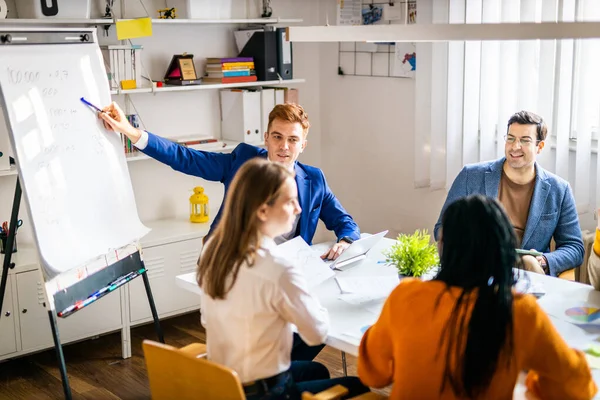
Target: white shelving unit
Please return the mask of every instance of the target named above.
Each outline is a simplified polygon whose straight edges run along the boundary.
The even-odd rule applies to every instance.
[[[113,25],[117,21],[124,21],[128,19],[104,19],[100,18],[94,19],[56,19],[52,18],[42,19],[28,19],[10,18],[8,19],[0,19],[0,27],[7,26],[29,26],[33,25],[40,26],[49,25],[54,26],[58,25],[63,26],[86,26]],[[221,24],[291,24],[304,22],[302,19],[266,18],[256,18],[252,19],[152,19],[152,24],[163,25],[172,25],[176,26],[184,24],[211,24],[209,25]]]
[[[253,19],[152,19],[152,24],[169,25],[194,24],[285,24],[300,23],[304,21],[300,19],[268,18],[257,18]]]
[[[73,27],[74,26],[90,26],[114,24],[114,19],[60,19],[56,18],[38,19],[28,19],[10,18],[8,19],[0,19],[0,27],[19,27],[36,25],[34,26],[56,26],[56,25]]]
[[[219,84],[206,84],[183,86],[166,86],[154,88],[143,88],[124,90],[111,90],[111,95],[137,94],[148,93],[155,93],[170,92],[185,91],[208,90],[231,88],[233,88],[267,86],[273,86],[297,84],[306,82],[305,79],[291,79],[289,80],[283,80],[261,81],[239,83]]]

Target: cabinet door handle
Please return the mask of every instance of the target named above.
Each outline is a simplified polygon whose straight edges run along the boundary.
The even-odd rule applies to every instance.
[[[6,311],[5,313],[5,317],[9,317],[11,314],[11,312],[10,311]]]
[[[23,315],[25,313],[27,313],[27,311],[28,311],[25,307],[22,311]]]

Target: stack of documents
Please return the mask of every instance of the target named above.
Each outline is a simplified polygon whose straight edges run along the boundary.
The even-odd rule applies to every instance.
[[[319,253],[314,250],[305,242],[301,236],[298,236],[293,239],[278,245],[278,249],[284,257],[303,269],[309,288],[313,288],[331,277],[336,275],[320,257]]]
[[[394,288],[398,285],[399,279],[395,274],[388,276],[354,276],[348,277],[340,276],[336,276],[335,279],[340,289],[341,294],[338,298],[349,304],[357,306],[375,315],[379,315],[385,301]]]
[[[399,283],[399,279],[397,275],[391,275],[387,276],[336,276],[335,279],[340,289],[341,293],[368,294],[377,297],[387,297],[391,292]]]

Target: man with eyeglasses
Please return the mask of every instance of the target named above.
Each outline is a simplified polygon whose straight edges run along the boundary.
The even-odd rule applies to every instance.
[[[578,266],[583,262],[584,248],[574,198],[570,187],[567,181],[543,169],[536,161],[537,155],[544,149],[547,132],[547,126],[541,117],[529,111],[520,111],[510,117],[505,138],[505,156],[498,160],[464,166],[451,187],[434,230],[436,240],[443,240],[443,230],[441,224],[441,216],[449,204],[461,197],[476,194],[481,194],[498,199],[504,207],[514,227],[519,248],[533,251],[542,255],[526,255],[522,256],[523,268],[531,271],[557,276],[564,271]],[[557,245],[555,251],[550,252],[550,244],[552,237]]]

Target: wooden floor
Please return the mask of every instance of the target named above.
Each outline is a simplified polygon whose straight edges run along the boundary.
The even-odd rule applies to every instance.
[[[132,345],[132,357],[126,360],[121,358],[121,340],[120,332],[104,336],[97,339],[63,346],[71,388],[74,399],[149,399],[150,394],[141,344],[144,339],[156,339],[152,324],[136,327],[131,331]],[[43,352],[0,363],[0,400],[11,399],[28,399],[43,400],[64,398],[59,370],[57,364],[54,349]],[[161,321],[166,343],[178,347],[195,342],[204,342],[205,334],[200,325],[198,311],[193,313]],[[327,346],[316,359],[328,367],[332,377],[342,376],[342,366],[340,352]],[[356,375],[355,358],[347,356],[348,375]]]

